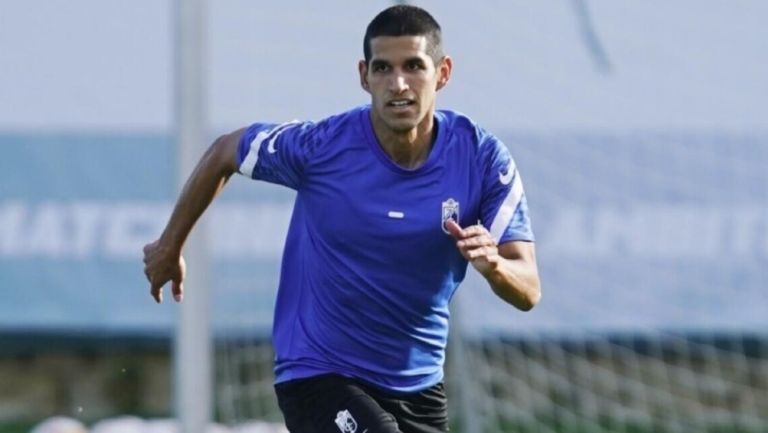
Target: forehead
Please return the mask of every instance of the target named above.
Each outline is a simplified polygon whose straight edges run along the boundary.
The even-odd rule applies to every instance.
[[[371,56],[371,60],[383,60],[391,62],[416,57],[429,58],[428,49],[428,41],[426,36],[408,36],[378,36],[370,40]]]

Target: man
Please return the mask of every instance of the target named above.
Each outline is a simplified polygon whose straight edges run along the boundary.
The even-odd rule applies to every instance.
[[[530,310],[541,297],[525,194],[516,167],[505,145],[461,114],[435,110],[436,93],[450,81],[453,59],[443,54],[440,25],[424,10],[411,6],[396,6],[379,13],[368,26],[364,40],[365,59],[358,64],[361,87],[371,95],[371,105],[353,109],[317,122],[259,123],[220,137],[211,145],[183,189],[167,227],[159,239],[145,247],[145,270],[156,302],[162,301],[161,287],[170,280],[175,300],[181,301],[184,266],[181,250],[191,228],[233,172],[287,186],[298,191],[285,247],[273,327],[273,342],[276,353],[276,393],[288,427],[292,433],[355,432],[447,432],[446,400],[442,384],[450,299],[465,274],[468,261],[484,277],[497,295],[521,310]]]

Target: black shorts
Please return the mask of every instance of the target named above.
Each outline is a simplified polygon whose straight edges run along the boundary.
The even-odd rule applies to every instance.
[[[437,433],[448,431],[447,408],[447,400],[442,383],[416,393],[395,393],[383,390],[357,380],[332,374],[285,382],[275,385],[276,394],[288,428],[291,433]]]

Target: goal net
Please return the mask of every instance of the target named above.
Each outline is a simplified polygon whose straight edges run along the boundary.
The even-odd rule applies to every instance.
[[[470,374],[466,379],[458,372],[452,377],[459,380],[460,406],[453,414],[467,417],[459,420],[459,431],[492,432],[758,432],[766,429],[768,364],[766,339],[753,336],[685,335],[655,334],[612,336],[591,335],[563,338],[488,339],[465,342],[461,361]]]

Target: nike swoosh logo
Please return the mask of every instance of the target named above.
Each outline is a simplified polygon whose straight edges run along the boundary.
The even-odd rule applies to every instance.
[[[291,126],[300,123],[297,119],[292,121],[279,125],[274,129],[275,133],[273,137],[268,141],[268,145],[267,149],[268,153],[273,154],[278,150],[275,147],[275,143],[280,134],[286,130]]]
[[[275,137],[268,142],[268,146],[267,149],[268,153],[273,154],[277,151],[275,147],[275,143],[276,139],[279,134],[279,133],[275,135]]]
[[[509,165],[507,169],[507,173],[505,174],[499,172],[499,180],[502,185],[507,185],[511,182],[514,177],[515,171],[514,164],[512,160],[510,160]]]

